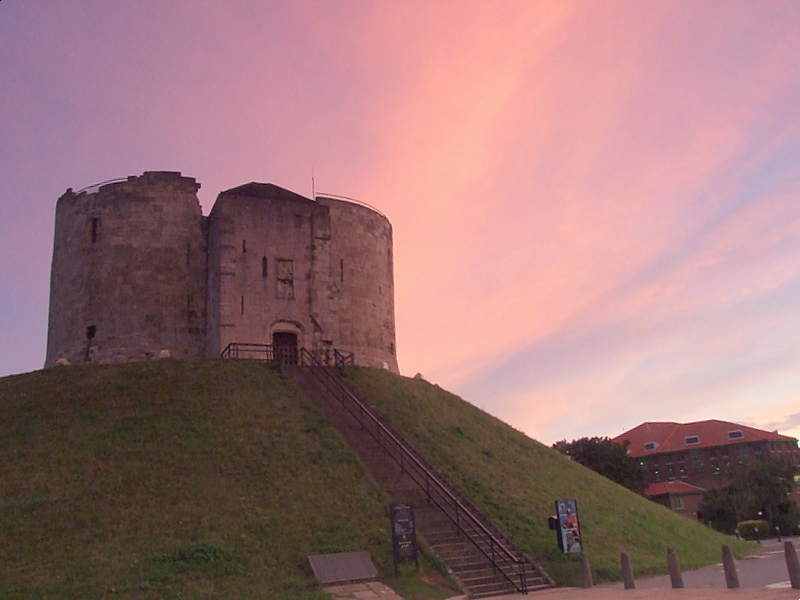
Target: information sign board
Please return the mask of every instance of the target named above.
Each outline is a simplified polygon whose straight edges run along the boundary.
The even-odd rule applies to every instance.
[[[577,504],[577,500],[573,499],[559,500],[555,502],[556,506],[559,546],[565,554],[578,553],[583,551],[579,522]]]
[[[413,506],[410,504],[391,504],[392,537],[394,550],[395,568],[397,571],[397,564],[401,562],[414,562],[418,566],[417,546],[416,539]]]

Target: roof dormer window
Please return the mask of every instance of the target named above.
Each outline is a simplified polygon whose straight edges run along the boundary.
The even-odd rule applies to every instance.
[[[731,431],[727,432],[727,439],[730,440],[738,440],[743,439],[743,432],[740,430],[733,430],[735,431]]]
[[[644,445],[644,450],[647,451],[651,451],[656,450],[659,446],[660,445],[656,442],[646,442]]]
[[[685,445],[696,445],[700,443],[700,439],[699,436],[695,435],[693,436],[685,436],[684,441]]]

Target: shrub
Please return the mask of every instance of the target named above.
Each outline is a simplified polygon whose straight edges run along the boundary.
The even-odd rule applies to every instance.
[[[759,539],[763,539],[769,536],[770,532],[770,527],[767,521],[763,520],[751,520],[739,522],[737,528],[739,533],[744,539],[751,540],[757,539],[757,534]]]

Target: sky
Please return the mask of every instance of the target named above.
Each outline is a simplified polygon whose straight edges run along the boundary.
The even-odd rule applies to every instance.
[[[800,34],[800,2],[763,0],[584,0],[580,1],[426,0],[228,0],[3,0],[0,4],[0,376],[38,370],[44,365],[55,202],[65,190],[152,170],[180,171],[202,183],[199,197],[206,215],[219,192],[251,181],[270,182],[309,197],[315,191],[357,198],[383,211],[393,224],[398,358],[403,375],[420,374],[546,444],[588,436],[615,436],[645,421],[727,420],[800,437]]]

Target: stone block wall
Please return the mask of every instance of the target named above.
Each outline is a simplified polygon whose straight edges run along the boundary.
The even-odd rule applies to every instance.
[[[207,219],[202,216],[196,193],[199,187],[195,180],[170,172],[148,172],[76,193],[69,190],[57,201],[46,367],[63,358],[71,363],[145,360],[166,355],[176,358],[217,357],[229,343],[272,344],[289,340],[324,357],[334,348],[353,353],[357,364],[398,371],[395,346],[392,229],[387,219],[375,210],[355,202],[325,197],[312,200],[270,184],[250,183],[221,193]]]
[[[215,356],[231,342],[271,344],[276,333],[289,333],[297,336],[297,345],[323,354],[332,348],[353,352],[359,365],[388,368],[396,372],[391,227],[387,219],[372,209],[354,203],[328,198],[318,198],[314,201],[270,184],[252,183],[220,193],[209,218],[208,353]]]
[[[328,282],[329,296],[336,299],[332,306],[336,312],[332,317],[338,324],[336,348],[354,352],[361,365],[386,368],[398,373],[395,337],[392,227],[387,218],[371,208],[354,202],[318,196],[317,202],[330,210],[331,236],[329,277]]]
[[[129,178],[76,194],[69,190],[57,201],[46,366],[51,366],[61,357],[72,363],[95,362],[119,362],[155,358],[167,351],[174,358],[197,358],[205,355],[206,244],[202,214],[196,193],[199,186],[194,179],[169,172],[146,172],[142,176]]]

